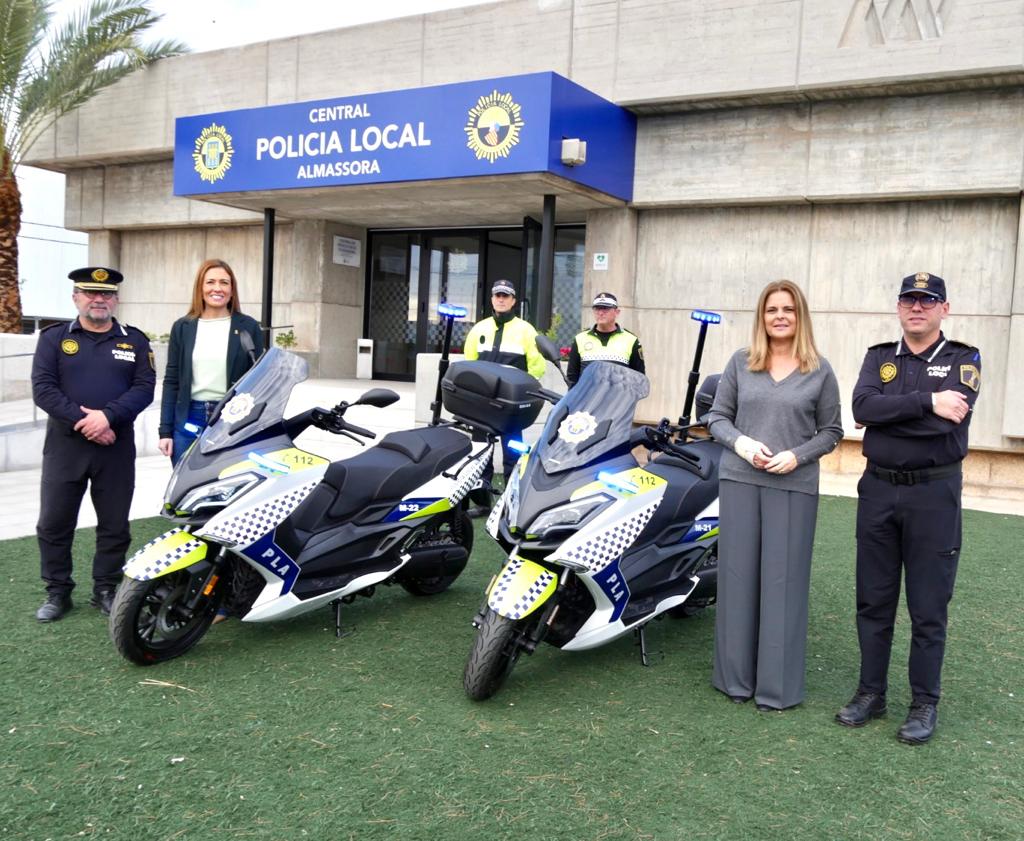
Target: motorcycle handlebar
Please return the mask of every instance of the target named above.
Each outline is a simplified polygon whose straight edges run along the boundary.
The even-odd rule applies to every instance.
[[[347,421],[341,420],[341,429],[344,431],[351,432],[367,438],[374,439],[377,437],[376,433],[364,428],[354,425]]]

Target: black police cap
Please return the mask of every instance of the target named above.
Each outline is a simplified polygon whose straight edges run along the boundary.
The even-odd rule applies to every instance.
[[[946,291],[945,282],[941,277],[925,272],[919,272],[903,279],[899,294],[916,293],[936,298],[940,301],[946,301]]]
[[[108,291],[117,292],[119,287],[123,280],[123,276],[119,271],[104,267],[86,267],[71,271],[68,276],[74,283],[75,287],[82,290],[97,291]]]

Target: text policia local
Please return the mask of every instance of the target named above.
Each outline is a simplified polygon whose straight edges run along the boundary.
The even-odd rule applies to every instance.
[[[382,148],[391,150],[407,147],[424,147],[432,145],[430,139],[425,136],[424,122],[399,124],[392,123],[382,127],[374,125],[350,129],[347,147],[343,142],[341,132],[336,130],[322,131],[256,138],[256,159],[261,160],[266,156],[276,160],[284,158],[316,157],[325,155],[376,151]]]

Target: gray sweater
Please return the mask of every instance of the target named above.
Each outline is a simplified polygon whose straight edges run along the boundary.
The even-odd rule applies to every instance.
[[[708,420],[708,425],[713,437],[727,448],[721,462],[719,477],[755,485],[813,494],[818,493],[819,471],[818,460],[836,447],[843,434],[838,383],[829,363],[822,357],[819,369],[803,375],[798,368],[777,384],[767,371],[752,372],[747,369],[747,349],[741,349],[731,357],[722,375]],[[765,444],[775,454],[790,449],[797,458],[798,466],[788,474],[778,475],[755,469],[731,449],[742,434]]]

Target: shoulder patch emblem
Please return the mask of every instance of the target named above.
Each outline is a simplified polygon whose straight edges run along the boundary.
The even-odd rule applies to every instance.
[[[879,371],[880,377],[883,383],[888,383],[896,378],[898,371],[896,365],[891,362],[886,362],[881,366]]]
[[[61,350],[67,355],[73,355],[77,353],[79,349],[79,345],[77,341],[73,339],[66,339],[61,342]]]
[[[964,385],[976,392],[980,390],[980,372],[976,366],[970,364],[960,365],[960,382]]]

